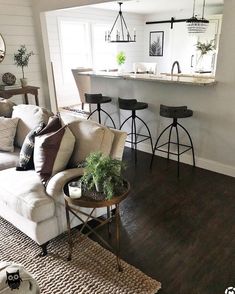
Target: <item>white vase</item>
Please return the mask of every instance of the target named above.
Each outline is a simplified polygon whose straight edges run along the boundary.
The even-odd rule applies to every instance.
[[[197,61],[196,66],[196,72],[203,72],[204,70],[204,65],[205,67],[204,62],[204,55],[200,55]]]
[[[118,66],[118,73],[122,74],[124,71],[123,64],[119,65]]]
[[[21,85],[22,87],[26,87],[27,85],[27,78],[22,78],[20,79]]]

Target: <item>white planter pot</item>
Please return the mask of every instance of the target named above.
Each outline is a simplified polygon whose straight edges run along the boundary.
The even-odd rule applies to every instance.
[[[22,78],[20,79],[21,85],[22,87],[26,87],[27,85],[27,78]]]

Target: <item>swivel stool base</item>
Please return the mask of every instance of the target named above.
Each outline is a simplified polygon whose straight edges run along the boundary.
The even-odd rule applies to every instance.
[[[150,168],[152,168],[152,164],[153,164],[155,152],[158,151],[162,152],[167,153],[167,159],[169,160],[170,153],[172,155],[176,155],[177,157],[177,175],[179,178],[180,164],[180,155],[190,150],[192,151],[193,166],[195,167],[195,159],[193,143],[191,137],[189,133],[184,126],[183,126],[178,122],[178,118],[183,118],[190,117],[193,115],[193,111],[189,109],[188,110],[186,106],[174,107],[173,107],[162,105],[160,107],[160,116],[169,118],[173,118],[173,122],[164,129],[160,134],[158,138],[154,147],[151,161]],[[181,144],[179,141],[179,128],[185,132],[189,140],[190,144],[191,145]],[[159,144],[160,139],[167,130],[169,130],[169,132],[168,141],[160,145]],[[175,129],[176,133],[176,137],[177,141],[172,143],[171,138],[173,128]],[[177,152],[173,152],[169,150],[171,145],[172,144],[177,146]],[[167,151],[161,148],[165,146],[167,146]],[[180,147],[184,147],[184,151],[180,151]]]
[[[130,120],[131,120],[131,132],[127,135],[131,137],[130,140],[125,141],[131,144],[131,148],[135,150],[135,162],[137,162],[137,144],[138,144],[147,140],[150,140],[151,148],[153,151],[153,144],[151,134],[149,129],[146,123],[140,117],[136,115],[136,111],[138,110],[142,110],[148,108],[148,104],[147,103],[139,102],[138,103],[136,99],[124,99],[118,98],[119,104],[119,108],[125,110],[130,110],[132,114],[127,118],[124,120],[120,127],[120,131],[124,125]],[[139,133],[137,133],[136,120],[140,121],[144,126],[146,128],[147,132],[148,135],[144,135]]]

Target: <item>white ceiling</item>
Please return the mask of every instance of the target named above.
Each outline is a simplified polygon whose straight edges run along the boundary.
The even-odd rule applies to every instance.
[[[193,6],[193,0],[123,0],[122,10],[126,12],[131,12],[135,13],[148,14],[170,11],[177,11],[182,9],[187,10],[191,10]],[[117,1],[112,1],[114,2],[109,2],[93,5],[91,6],[99,8],[114,10],[118,10],[118,6]],[[209,7],[218,6],[223,6],[224,0],[206,0],[206,7],[211,6]],[[203,1],[204,0],[196,0],[196,7],[202,7]]]

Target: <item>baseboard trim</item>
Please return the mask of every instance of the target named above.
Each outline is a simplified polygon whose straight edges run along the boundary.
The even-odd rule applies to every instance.
[[[225,165],[218,162],[206,159],[205,158],[195,157],[197,167],[208,170],[218,173],[233,177],[235,177],[235,167],[233,166]],[[181,162],[182,162],[186,164],[192,165],[192,158],[190,152],[187,154],[182,154],[180,158]],[[152,154],[150,153],[152,153],[150,145],[145,143],[141,143],[136,146],[138,146],[138,150]],[[157,152],[158,156],[166,158],[166,154],[161,152]],[[170,159],[177,161],[176,156],[171,156]],[[126,147],[131,147],[130,143],[126,143]]]

